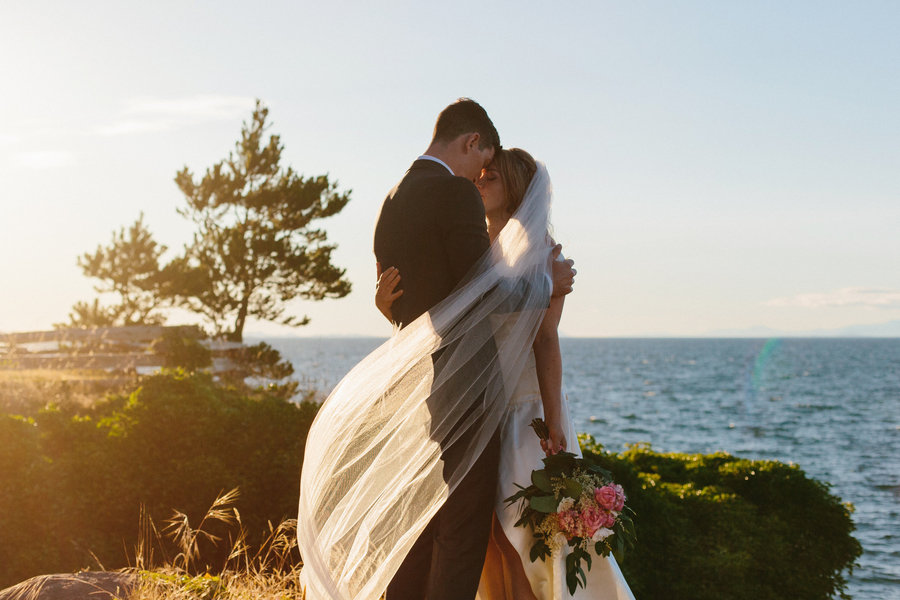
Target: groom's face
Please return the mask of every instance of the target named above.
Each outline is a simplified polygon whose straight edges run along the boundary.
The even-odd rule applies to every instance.
[[[495,151],[493,145],[483,149],[478,147],[477,143],[468,147],[465,155],[466,159],[464,162],[464,170],[457,174],[476,182],[484,169],[488,167],[493,158]]]

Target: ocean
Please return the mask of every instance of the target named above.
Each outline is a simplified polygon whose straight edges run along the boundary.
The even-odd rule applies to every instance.
[[[655,450],[705,454],[720,450],[742,457],[795,462],[810,476],[832,484],[832,493],[855,506],[856,535],[865,550],[849,581],[848,591],[856,600],[900,599],[900,339],[853,338],[811,339],[566,339],[561,340],[564,368],[564,381],[577,431],[589,433],[610,450],[623,450],[628,443],[649,442]],[[373,338],[274,338],[266,340],[292,362],[302,383],[327,393],[355,363],[385,340]]]

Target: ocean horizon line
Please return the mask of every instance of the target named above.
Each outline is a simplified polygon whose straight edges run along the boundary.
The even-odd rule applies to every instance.
[[[780,339],[824,340],[881,339],[900,339],[900,335],[848,335],[804,334],[783,334],[777,333],[769,335],[695,335],[659,334],[637,335],[594,336],[560,335],[560,339],[575,340],[703,340]],[[244,335],[244,339],[315,340],[364,340],[387,340],[390,336],[363,334],[288,335],[284,334],[268,334],[252,332]]]

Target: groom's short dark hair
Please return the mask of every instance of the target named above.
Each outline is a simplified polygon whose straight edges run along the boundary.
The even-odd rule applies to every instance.
[[[439,115],[435,127],[432,141],[449,142],[464,134],[477,132],[481,136],[479,145],[482,150],[492,145],[497,151],[501,148],[499,136],[495,127],[483,107],[473,100],[466,98],[461,98],[444,109]]]

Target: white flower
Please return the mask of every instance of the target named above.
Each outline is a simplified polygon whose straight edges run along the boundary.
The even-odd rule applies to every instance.
[[[558,532],[551,538],[549,546],[551,547],[551,554],[556,555],[558,554],[559,550],[567,545],[568,541],[564,534],[560,532]]]
[[[613,530],[604,527],[598,529],[591,538],[593,542],[597,542],[601,541],[605,539],[614,533]]]
[[[568,497],[564,497],[560,502],[557,508],[557,513],[564,512],[562,511],[570,510],[574,507],[575,503],[574,499]]]

